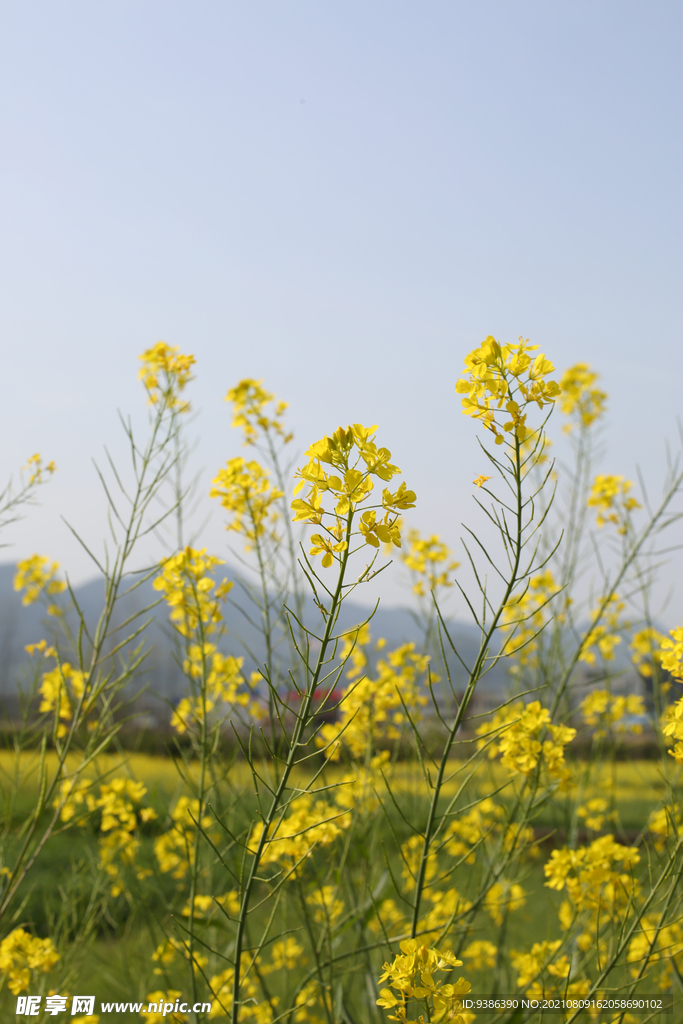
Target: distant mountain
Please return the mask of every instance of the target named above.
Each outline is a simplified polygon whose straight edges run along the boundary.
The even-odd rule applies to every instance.
[[[21,596],[13,588],[15,565],[0,565],[0,697],[12,698],[27,669],[25,646],[42,638],[51,641],[56,623],[39,604],[23,606]],[[145,634],[150,653],[135,685],[172,701],[177,701],[186,689],[185,680],[174,658],[173,636],[164,605],[159,605],[149,614],[153,619]],[[225,607],[226,634],[219,644],[223,651],[245,657],[245,670],[250,671],[264,661],[263,638],[242,612],[254,618],[255,610],[236,585]],[[388,650],[407,642],[422,643],[421,631],[407,608],[380,608],[374,614],[370,627],[373,639],[385,638]],[[74,592],[88,624],[94,624],[102,607],[103,589],[101,581],[94,580],[78,586]],[[448,627],[465,663],[471,663],[476,656],[479,635],[476,627],[454,621]],[[121,622],[155,601],[159,596],[149,582],[121,600],[117,612],[117,621]],[[343,606],[340,622],[341,628],[349,628],[364,621],[370,613],[362,606],[349,601]],[[501,667],[496,667],[482,682],[482,689],[498,690],[506,684],[507,675]],[[320,614],[311,601],[306,608],[306,621],[309,628],[316,629],[321,621]],[[459,684],[462,671],[454,658],[452,668],[454,681]],[[283,660],[288,657],[288,645],[280,644]],[[73,611],[69,617],[75,623]]]

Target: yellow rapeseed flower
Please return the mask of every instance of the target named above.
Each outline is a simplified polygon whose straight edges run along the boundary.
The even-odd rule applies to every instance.
[[[191,369],[195,362],[194,356],[180,354],[178,347],[172,347],[161,341],[149,349],[145,350],[139,358],[142,363],[138,376],[142,381],[147,392],[150,404],[154,405],[163,404],[168,408],[177,412],[187,412],[190,408],[190,403],[180,400],[180,394],[192,379]]]
[[[404,705],[413,709],[413,720],[420,720],[419,707],[427,702],[420,689],[419,678],[427,671],[430,656],[418,654],[413,643],[402,645],[377,662],[375,678],[365,677],[355,682],[367,660],[363,650],[363,641],[370,642],[367,630],[352,649],[352,636],[347,637],[348,646],[340,652],[344,658],[351,652],[352,666],[349,676],[352,682],[342,695],[337,722],[324,724],[316,736],[316,745],[325,748],[325,755],[334,760],[338,759],[342,747],[348,749],[354,758],[361,758],[381,739],[398,739],[407,720],[404,711]]]
[[[379,982],[389,981],[389,987],[381,990],[377,1005],[392,1011],[388,1019],[409,1024],[406,1006],[411,999],[423,1003],[428,1020],[450,1021],[454,1024],[465,1024],[465,1019],[459,1012],[462,1008],[461,998],[470,991],[471,986],[463,977],[453,983],[436,980],[434,976],[437,971],[449,974],[455,968],[463,965],[450,951],[441,952],[435,948],[429,948],[415,939],[402,941],[400,945],[401,953],[396,956],[391,964],[385,962]]]
[[[174,879],[183,880],[194,861],[194,839],[198,826],[205,830],[209,828],[213,822],[211,817],[204,815],[199,820],[199,799],[181,796],[176,803],[171,815],[171,828],[155,839],[154,850],[160,869],[163,873],[170,873]]]
[[[593,841],[589,846],[572,849],[564,848],[553,851],[549,860],[544,866],[547,887],[559,891],[566,890],[569,901],[577,911],[588,910],[605,918],[615,919],[634,896],[639,885],[632,875],[632,870],[641,858],[636,847],[626,847],[616,842],[612,835],[608,834]]]
[[[259,430],[266,435],[271,432],[277,435],[286,443],[292,440],[293,435],[285,430],[281,419],[289,405],[283,401],[276,401],[275,396],[261,387],[262,381],[247,378],[240,381],[235,388],[229,389],[225,400],[233,403],[233,414],[232,427],[243,429],[246,444],[253,444],[257,441]],[[275,403],[273,412],[269,415],[263,410],[271,403]]]
[[[634,484],[619,475],[600,474],[595,477],[587,503],[589,507],[597,508],[596,522],[599,528],[608,523],[616,525],[620,534],[625,534],[629,528],[630,520],[630,514],[633,510],[641,507],[638,501],[628,494]]]
[[[81,670],[75,669],[67,662],[63,662],[47,672],[43,673],[40,690],[41,700],[39,707],[40,712],[54,712],[60,721],[57,730],[58,739],[64,736],[69,732],[66,723],[72,720],[75,706],[84,696],[86,688],[86,676]],[[81,706],[81,710],[85,713],[89,710],[87,699]]]
[[[309,856],[315,847],[329,845],[342,833],[342,829],[350,824],[350,816],[322,799],[316,799],[310,794],[304,793],[290,803],[290,811],[286,818],[271,826],[261,859],[261,864],[274,864],[283,859],[291,863],[295,863]],[[256,823],[252,829],[248,845],[250,853],[254,853],[263,833],[264,824]]]
[[[22,467],[22,472],[29,472],[29,477],[27,483],[27,487],[32,487],[46,482],[46,478],[51,476],[56,470],[55,462],[51,461],[44,466],[42,456],[38,453],[36,453],[27,460],[26,466]]]
[[[16,995],[28,989],[34,972],[48,973],[60,958],[50,938],[41,939],[30,934],[19,926],[9,933],[0,943],[0,972],[6,976],[8,987],[12,993]]]
[[[488,890],[484,898],[484,907],[494,924],[499,926],[503,924],[504,919],[507,914],[522,908],[526,902],[526,893],[520,884],[506,881],[496,881]]]
[[[204,636],[212,634],[222,621],[222,602],[233,585],[225,579],[217,588],[209,570],[224,563],[216,557],[206,554],[206,549],[196,550],[188,546],[162,563],[160,575],[153,582],[154,589],[161,591],[170,609],[170,619],[183,637],[190,638],[201,624]]]
[[[635,734],[642,732],[642,726],[637,722],[627,726],[623,721],[626,716],[641,716],[645,714],[645,709],[643,698],[639,695],[634,694],[624,695],[613,695],[607,690],[598,689],[593,691],[586,696],[581,703],[581,709],[585,724],[593,728],[595,736],[604,736],[607,729],[616,726],[618,732],[628,731]]]
[[[268,471],[255,460],[247,461],[240,457],[228,460],[226,467],[219,472],[212,482],[213,486],[210,492],[210,498],[219,498],[224,509],[231,513],[232,517],[226,528],[243,534],[251,547],[267,532],[275,539],[274,523],[276,519],[276,504],[284,494],[270,483]]]
[[[610,598],[602,614],[602,619],[588,631],[583,640],[579,657],[579,661],[591,665],[596,663],[598,653],[606,661],[611,661],[615,658],[614,650],[621,642],[620,632],[628,628],[629,624],[621,619],[621,614],[625,608],[625,604],[615,592]],[[600,601],[599,606],[604,602]]]
[[[683,627],[677,627],[670,631],[670,636],[661,640],[661,649],[664,652],[661,657],[661,662],[663,670],[669,673],[676,679],[683,681]]]
[[[330,885],[324,885],[311,894],[306,901],[313,908],[313,919],[319,924],[333,927],[344,911],[344,902],[337,897],[337,887]]]
[[[632,965],[631,975],[634,979],[640,976],[642,961],[647,957],[649,965],[662,965],[662,970],[657,972],[657,985],[663,992],[670,989],[675,976],[680,977],[683,966],[683,927],[678,920],[663,924],[658,913],[645,914],[640,923],[640,929],[633,938],[629,946],[627,958]]]
[[[653,675],[653,664],[661,665],[662,659],[662,644],[667,638],[653,627],[646,627],[633,634],[630,645],[632,654],[632,662],[642,676],[649,678]]]
[[[561,396],[560,401],[560,408],[563,413],[574,418],[582,427],[589,427],[604,414],[607,398],[606,392],[594,387],[595,382],[599,379],[599,375],[590,369],[590,364],[578,363],[566,370],[560,381]],[[572,430],[572,424],[568,423],[563,430],[567,433]]]
[[[476,970],[482,970],[495,967],[496,961],[497,947],[492,943],[486,940],[475,940],[469,944],[462,954],[464,960],[470,961],[470,966]]]
[[[665,738],[676,745],[668,752],[679,764],[683,764],[683,697],[675,703],[668,706],[662,718],[662,731]]]
[[[504,648],[506,656],[514,659],[510,667],[510,673],[516,675],[526,668],[537,668],[539,655],[539,638],[542,630],[552,615],[550,606],[553,599],[561,592],[550,570],[546,570],[530,578],[525,590],[511,599],[503,610],[502,623],[504,630],[510,634]],[[554,618],[561,619],[559,614]]]
[[[501,754],[501,763],[512,770],[527,776],[534,772],[538,764],[542,762],[550,778],[559,780],[563,786],[567,784],[571,776],[564,759],[564,748],[576,737],[576,730],[563,725],[553,725],[550,721],[550,712],[536,700],[525,705],[518,700],[494,715],[492,719],[478,727],[476,731],[481,738],[478,742],[478,748],[487,747],[489,759]],[[550,736],[541,742],[540,734],[545,729]]]
[[[48,557],[36,554],[18,562],[13,584],[15,592],[25,591],[22,600],[22,605],[30,605],[44,595],[49,597],[64,592],[67,586],[65,581],[57,579],[56,575],[59,569],[59,563],[50,561]],[[47,609],[49,614],[58,614],[59,610],[51,601]]]
[[[541,972],[545,969],[556,976],[567,977],[569,973],[569,967],[566,956],[557,961],[553,962],[554,955],[561,945],[561,940],[547,941],[539,943],[534,943],[529,952],[512,950],[510,956],[512,967],[517,973],[517,986],[521,988],[529,986],[528,995],[532,998],[538,998],[544,990],[538,983],[532,984]]]
[[[367,501],[374,489],[374,477],[387,483],[401,470],[390,462],[392,452],[375,444],[376,426],[365,427],[359,423],[345,428],[339,427],[332,436],[325,436],[307,450],[308,463],[296,471],[295,496],[308,485],[308,492],[304,498],[295,497],[291,504],[295,521],[321,526],[327,535],[315,534],[313,553],[323,553],[323,567],[329,567],[347,550],[346,521]],[[371,547],[378,548],[381,542],[401,547],[399,511],[414,507],[416,497],[403,481],[395,492],[383,488],[381,501],[370,507],[365,506],[357,522],[358,535]],[[335,507],[329,510],[324,507],[322,498],[330,496]]]
[[[532,433],[526,423],[528,406],[535,402],[541,409],[554,403],[561,393],[559,385],[553,380],[544,380],[554,369],[553,364],[541,353],[534,355],[538,347],[520,337],[518,344],[500,345],[492,336],[488,336],[483,343],[465,358],[465,374],[456,384],[456,392],[462,395],[463,413],[481,420],[486,428],[493,432],[496,444],[502,444],[507,433],[521,443]]]
[[[605,818],[605,813],[608,808],[608,803],[604,798],[596,797],[589,800],[577,809],[577,814],[585,823],[587,828],[598,832],[603,826]]]
[[[436,534],[424,538],[417,529],[410,529],[407,534],[408,548],[400,557],[413,576],[414,580],[413,591],[419,597],[425,596],[427,592],[433,593],[441,587],[449,587],[453,585],[448,575],[457,569],[460,563],[453,560],[451,550]]]

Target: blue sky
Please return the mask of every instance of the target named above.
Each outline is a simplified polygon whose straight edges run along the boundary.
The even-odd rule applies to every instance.
[[[56,461],[60,470],[27,520],[8,531],[6,559],[41,550],[62,561],[77,580],[91,571],[60,519],[63,514],[93,540],[103,533],[103,509],[90,462],[105,444],[123,458],[116,408],[144,419],[144,400],[136,378],[138,353],[161,338],[198,358],[194,398],[202,488],[225,459],[241,452],[222,396],[242,376],[255,376],[291,404],[291,421],[301,448],[343,422],[373,422],[419,496],[413,522],[457,545],[461,521],[475,522],[470,480],[482,470],[473,423],[463,417],[453,389],[465,354],[490,333],[505,341],[525,335],[562,368],[581,359],[594,364],[611,396],[603,470],[632,476],[638,462],[655,489],[662,478],[665,438],[675,439],[683,373],[681,334],[681,4],[672,2],[399,2],[108,2],[43,2],[0,6],[1,240],[0,295],[5,372],[1,408],[5,477],[37,449]],[[226,541],[216,514],[203,541],[220,553]],[[403,600],[387,582],[385,598]]]

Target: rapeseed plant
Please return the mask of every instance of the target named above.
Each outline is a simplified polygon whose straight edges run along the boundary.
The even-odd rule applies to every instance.
[[[214,477],[211,492],[226,514],[227,536],[241,542],[239,574],[223,579],[224,558],[181,540],[168,556],[134,573],[128,566],[136,543],[156,530],[159,489],[173,480],[177,500],[161,517],[182,513],[183,492],[176,480],[195,358],[160,342],[142,354],[140,375],[148,400],[151,439],[140,446],[128,425],[134,482],[126,519],[108,490],[118,538],[113,558],[101,561],[105,600],[97,626],[85,621],[57,564],[38,554],[18,564],[15,585],[26,603],[43,602],[53,635],[27,646],[34,681],[14,755],[0,764],[10,779],[0,873],[0,983],[14,996],[49,983],[69,992],[98,929],[108,928],[135,969],[146,1021],[161,1021],[167,1005],[211,1003],[210,1012],[172,1010],[177,1020],[303,1024],[473,1022],[463,1002],[477,982],[486,992],[567,998],[677,990],[683,969],[682,894],[683,627],[665,636],[653,625],[647,592],[649,544],[676,516],[668,510],[683,484],[677,465],[670,472],[662,502],[650,515],[625,478],[596,472],[594,435],[608,403],[589,364],[578,363],[554,379],[554,363],[526,340],[504,346],[490,336],[468,355],[457,387],[464,413],[483,428],[481,473],[473,478],[475,500],[501,547],[473,531],[465,536],[463,565],[473,569],[474,593],[465,586],[466,571],[438,534],[420,534],[408,521],[417,501],[375,426],[342,425],[309,446],[293,473],[285,404],[251,377],[227,391],[233,419],[250,457],[230,456]],[[115,624],[119,595],[150,580],[172,633],[187,689],[168,712],[178,784],[145,785],[141,759],[114,754],[127,685],[141,669],[151,605],[122,626]],[[372,617],[348,625],[344,602],[383,569],[382,554],[398,557],[409,574],[424,642],[372,641]],[[90,842],[88,907],[75,900],[39,931],[22,914],[36,860],[63,832],[76,849]],[[553,517],[555,493],[564,498],[545,430],[557,404],[575,456],[563,536]],[[234,602],[261,631],[265,656],[257,662],[225,631],[225,601]],[[663,755],[651,771],[615,759],[647,720]],[[471,614],[478,640],[473,655],[458,649],[445,610],[446,596]],[[593,590],[575,586],[588,562],[593,525],[615,553],[612,563],[597,561]],[[34,456],[22,491],[3,497],[11,513],[55,468]],[[503,664],[510,686],[495,708],[477,703],[486,675]],[[28,742],[35,744],[35,805],[16,829],[16,807],[28,773]],[[618,660],[626,651],[646,690],[625,693]],[[634,829],[631,810],[640,773],[648,778],[647,802]],[[585,757],[576,756],[579,738],[590,738]]]

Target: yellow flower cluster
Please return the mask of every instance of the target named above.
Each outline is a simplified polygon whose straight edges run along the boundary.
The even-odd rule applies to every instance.
[[[412,891],[415,887],[424,845],[424,837],[419,834],[413,834],[401,845],[401,854],[403,862],[402,874],[406,891]],[[425,889],[429,888],[430,883],[436,875],[438,870],[438,856],[432,849],[428,856],[424,876],[424,883]]]
[[[283,492],[272,486],[270,482],[268,473],[256,460],[248,461],[239,457],[228,460],[225,470],[221,469],[212,482],[213,486],[210,492],[210,498],[220,498],[222,507],[233,516],[226,528],[243,534],[249,547],[253,547],[262,536],[267,533],[276,541],[277,537],[274,527],[276,516],[276,502],[283,497]]]
[[[386,785],[387,777],[392,774],[391,753],[387,750],[382,750],[371,757],[369,763],[355,762],[350,770],[339,777],[335,800],[338,807],[350,810],[356,810],[364,815],[371,815],[377,808],[379,799],[378,793]]]
[[[295,1001],[296,1009],[293,1019],[296,1024],[327,1024],[332,1017],[333,1007],[331,995],[328,988],[315,979],[305,984],[299,992]]]
[[[152,961],[163,965],[152,970],[154,974],[160,976],[167,975],[169,966],[175,966],[177,960],[182,958],[188,961],[192,960],[198,968],[204,968],[208,963],[208,957],[195,951],[191,955],[188,943],[171,936],[164,942],[158,945],[152,956]],[[196,901],[212,900],[210,897],[196,897]]]
[[[661,642],[661,649],[664,652],[661,657],[661,663],[663,670],[669,673],[676,679],[683,682],[683,626],[677,627],[670,631],[670,638],[664,638]]]
[[[100,828],[103,835],[99,842],[100,850],[100,864],[110,879],[112,896],[118,896],[126,890],[122,865],[135,869],[136,878],[140,881],[149,876],[152,872],[139,866],[140,840],[132,834],[140,824],[157,818],[152,807],[137,808],[146,793],[146,786],[129,778],[113,778],[110,783],[101,785],[99,796],[95,801],[88,795],[87,800],[90,810],[101,808],[102,814]]]
[[[608,808],[608,803],[604,798],[596,797],[588,800],[585,804],[577,808],[577,816],[584,821],[587,828],[598,832],[603,826],[605,819],[605,813]]]
[[[268,1001],[259,1001],[259,985],[257,979],[266,977],[274,971],[292,971],[307,963],[302,946],[290,936],[271,945],[269,963],[263,961],[262,956],[255,956],[242,973],[240,1017],[258,1024],[270,1024],[281,1001],[281,996],[268,992]],[[322,1024],[331,1018],[332,1006],[328,991],[320,987],[314,979],[301,987],[296,996],[293,1020],[299,1024]],[[234,978],[234,969],[228,968],[208,981],[216,997],[208,1018],[229,1016],[232,1006],[232,985]],[[322,999],[327,1002],[328,1014],[325,1018],[316,1014],[313,1009]]]
[[[668,706],[663,716],[662,725],[662,731],[667,740],[675,744],[668,753],[674,758],[678,764],[683,764],[683,697],[674,704]]]
[[[447,889],[435,888],[433,883],[443,883],[449,873],[450,865],[439,875],[439,859],[433,845],[428,855],[424,873],[422,898],[432,904],[431,909],[424,913],[419,923],[419,932],[425,941],[436,941],[439,935],[450,926],[457,915],[466,913],[471,909],[472,903],[463,898],[456,888],[452,887]],[[402,872],[405,893],[411,893],[415,888],[423,852],[424,840],[423,835],[415,834],[401,844]],[[385,932],[388,927],[395,931],[404,931],[408,926],[404,911],[400,910],[392,898],[381,903],[379,917]],[[452,853],[449,843],[445,842],[443,846],[447,853]],[[379,921],[372,926],[374,931],[379,931]]]
[[[469,966],[475,970],[484,970],[494,968],[496,963],[497,947],[489,941],[485,940],[475,940],[468,945],[466,949],[462,952],[463,959],[469,961]]]
[[[307,451],[308,463],[294,474],[298,480],[294,493],[298,494],[307,484],[309,488],[306,498],[295,498],[291,504],[295,520],[323,526],[325,533],[311,535],[311,556],[321,553],[323,567],[329,567],[348,547],[347,526],[343,517],[349,519],[370,496],[374,488],[373,476],[388,483],[400,470],[390,462],[391,452],[383,447],[378,448],[374,441],[376,428],[355,424],[346,428],[339,427],[331,437],[327,436],[314,444]],[[415,506],[416,496],[402,482],[394,494],[387,488],[383,489],[381,503],[367,508],[360,516],[357,533],[366,544],[378,549],[380,542],[401,546],[399,511]],[[323,496],[330,496],[334,502],[334,512],[323,508]],[[323,520],[325,516],[334,520],[329,528]],[[331,466],[335,472],[329,474],[324,466]]]
[[[579,657],[579,661],[591,665],[595,665],[597,660],[596,650],[605,661],[610,661],[614,659],[614,650],[621,642],[619,631],[628,627],[628,623],[621,621],[621,614],[625,607],[618,594],[613,594],[603,613],[602,620],[589,631],[583,640]]]
[[[430,901],[432,905],[428,912],[423,915],[419,923],[418,932],[426,943],[435,941],[448,930],[456,917],[465,914],[472,909],[472,903],[464,898],[454,886],[448,889],[428,889],[423,894],[423,898]]]
[[[270,954],[270,962],[264,962],[260,956],[256,956],[241,973],[240,1019],[253,1020],[256,1024],[269,1024],[274,1018],[274,1011],[280,1003],[280,996],[270,994],[268,1002],[259,1002],[260,988],[257,978],[266,977],[274,971],[291,971],[307,963],[302,946],[291,936],[273,943]],[[229,968],[209,979],[210,989],[216,995],[208,1018],[229,1016],[231,1012],[234,975],[234,968]],[[317,1001],[316,982],[301,989],[296,1000],[296,1007],[307,1008]],[[308,1024],[317,1024],[319,1018],[305,1011],[294,1013],[294,1021],[304,1021]]]
[[[306,901],[312,908],[314,922],[332,929],[344,912],[344,902],[336,896],[338,891],[337,886],[324,885],[311,894]]]
[[[589,427],[604,414],[607,398],[606,392],[594,387],[599,375],[590,369],[590,364],[578,363],[566,370],[560,381],[561,396],[560,401],[560,408],[563,413],[574,418],[582,427]],[[568,423],[564,428],[564,432],[569,433],[572,429],[572,424]]]
[[[145,350],[139,358],[142,363],[139,375],[148,394],[150,404],[154,405],[161,404],[175,412],[187,412],[190,408],[189,403],[181,400],[180,395],[192,378],[192,367],[195,363],[194,356],[180,354],[179,349],[160,341],[150,349]]]
[[[339,646],[339,652],[340,660],[348,665],[346,676],[350,681],[357,679],[363,674],[368,663],[368,655],[367,650],[371,644],[372,636],[367,622],[342,636]],[[386,646],[386,642],[383,638],[379,638],[375,647],[380,650]]]
[[[25,591],[21,603],[26,606],[32,604],[44,595],[49,598],[66,590],[66,582],[55,578],[59,567],[59,563],[50,561],[48,557],[36,554],[18,562],[13,584],[15,592]],[[50,600],[47,609],[49,615],[56,615],[60,613],[60,609]]]
[[[612,695],[608,690],[594,690],[584,698],[580,706],[585,724],[595,729],[594,735],[599,737],[606,735],[607,731],[616,725],[617,731],[638,734],[642,732],[642,725],[638,722],[627,725],[623,721],[626,716],[641,716],[645,714],[645,708],[642,697],[634,694],[624,695]]]
[[[172,714],[171,726],[182,734],[196,725],[201,726],[206,716],[218,703],[247,705],[249,701],[248,694],[239,690],[245,681],[241,673],[243,659],[222,654],[210,638],[221,631],[223,619],[222,604],[233,584],[224,578],[218,587],[209,574],[214,567],[224,563],[215,556],[207,555],[205,549],[199,550],[187,547],[163,563],[160,574],[154,582],[153,587],[162,592],[170,609],[170,619],[181,636],[190,641],[183,664],[184,673],[192,680],[201,683],[203,691],[201,697],[183,697]]]
[[[504,816],[504,809],[489,796],[479,802],[466,813],[458,815],[447,827],[444,838],[444,846],[449,855],[455,858],[465,857],[467,864],[475,863],[477,846],[489,837],[498,837],[502,830],[501,820]],[[532,827],[517,823],[511,823],[507,827],[503,836],[503,847],[508,851],[515,850],[518,856],[523,853],[535,858],[539,855],[537,846],[534,845],[534,833]]]
[[[41,657],[56,657],[56,649],[51,645],[47,645],[46,641],[43,639],[40,641],[26,645],[24,649],[28,654],[32,656],[37,653]]]
[[[50,938],[41,939],[33,936],[22,928],[18,927],[9,933],[0,943],[0,971],[7,979],[8,988],[15,995],[28,989],[32,979],[32,972],[48,973],[60,958]]]
[[[650,678],[653,674],[653,663],[661,666],[662,658],[662,645],[666,640],[665,636],[652,627],[647,627],[634,633],[631,640],[632,662],[642,677]]]
[[[541,408],[553,404],[561,392],[558,384],[553,380],[544,380],[554,369],[553,364],[541,353],[533,355],[539,346],[531,346],[521,336],[518,344],[501,346],[491,335],[465,358],[465,374],[456,384],[456,392],[462,394],[463,413],[479,419],[494,433],[496,444],[503,444],[506,432],[522,443],[529,435],[530,431],[526,423],[528,406],[534,402]],[[504,408],[506,415],[497,420],[497,413]]]
[[[420,1015],[419,1021],[426,1019],[435,1023],[449,1021],[453,1024],[465,1024],[465,1019],[460,1012],[462,1006],[461,997],[470,991],[471,986],[464,978],[460,978],[453,984],[434,979],[436,971],[449,973],[455,968],[463,965],[450,951],[439,952],[436,948],[429,948],[412,939],[401,942],[400,947],[401,951],[391,964],[385,962],[380,982],[388,981],[391,987],[381,989],[377,1005],[392,1011],[387,1019],[398,1021],[402,1024],[418,1024],[417,1020],[409,1020],[407,1012],[411,999],[423,1005],[426,1016]]]
[[[61,805],[60,816],[62,821],[68,822],[78,814],[84,804],[89,815],[101,810],[99,849],[101,867],[110,880],[110,891],[114,897],[126,892],[123,868],[135,868],[136,879],[142,880],[151,874],[150,870],[141,868],[138,864],[140,841],[133,833],[138,829],[140,824],[154,819],[158,816],[152,807],[139,807],[147,791],[142,782],[123,777],[115,777],[108,783],[99,786],[99,795],[95,796],[90,781],[86,779],[73,780],[67,779],[62,781],[59,794],[53,803],[56,808]],[[85,826],[88,817],[82,816],[78,822]]]
[[[590,845],[571,849],[554,850],[544,866],[547,887],[559,891],[566,889],[569,903],[564,903],[560,910],[560,921],[568,928],[573,918],[573,911],[592,910],[606,918],[614,919],[637,891],[637,884],[630,870],[641,860],[636,847],[626,847],[616,842],[610,833],[594,840]]]
[[[537,979],[546,971],[551,977],[562,981],[561,990],[563,995],[574,997],[585,995],[590,986],[586,979],[567,984],[570,973],[570,962],[566,954],[555,959],[554,955],[561,945],[561,940],[545,941],[533,944],[529,952],[511,950],[511,963],[517,974],[517,987],[526,988],[528,996],[532,999],[538,999],[550,995],[553,986],[545,984]]]
[[[626,534],[630,521],[630,514],[633,510],[641,507],[638,501],[633,497],[627,495],[633,485],[630,481],[624,480],[623,476],[600,474],[595,477],[587,503],[589,507],[593,507],[598,509],[596,520],[598,527],[611,523],[617,526],[619,534]]]
[[[196,550],[188,546],[162,563],[161,573],[153,583],[154,589],[161,591],[170,609],[170,618],[178,632],[187,639],[191,638],[201,624],[201,634],[205,637],[215,632],[222,620],[221,603],[233,585],[225,579],[214,591],[215,584],[209,573],[212,568],[223,563],[219,558],[206,554],[206,549]]]
[[[478,742],[479,749],[488,744],[488,755],[491,760],[500,753],[501,763],[512,770],[529,776],[542,761],[550,779],[558,779],[565,785],[571,777],[564,758],[564,747],[576,737],[576,729],[561,725],[550,724],[550,714],[537,700],[525,705],[520,700],[494,715],[490,721],[479,727],[476,731],[479,736],[496,736],[492,742],[482,738]],[[544,729],[550,733],[550,738],[540,741],[539,736]]]
[[[661,646],[661,665],[663,670],[667,672],[678,682],[683,682],[683,627],[677,627],[670,631],[670,637],[662,639]],[[679,764],[683,764],[683,698],[669,706],[665,712],[663,724],[663,734],[676,745],[669,752]]]
[[[510,913],[522,908],[526,902],[526,893],[521,885],[505,880],[496,882],[489,888],[484,899],[484,907],[494,923],[499,926],[503,924],[504,918]]]
[[[511,674],[519,674],[524,668],[537,666],[539,649],[538,635],[549,620],[549,602],[560,591],[549,569],[531,578],[526,589],[506,605],[503,613],[502,624],[511,634],[506,642],[504,650],[506,655],[515,659],[510,668]],[[558,614],[555,619],[561,621],[562,616]]]
[[[471,864],[475,862],[476,854],[473,848],[479,845],[485,837],[499,831],[499,823],[504,814],[504,809],[489,797],[481,801],[466,813],[458,816],[447,827],[444,837],[444,843],[445,849],[449,855],[455,858],[466,857],[466,862]]]
[[[239,890],[234,889],[218,896],[199,894],[194,895],[193,914],[195,918],[206,918],[219,907],[230,917],[237,918],[241,907]],[[189,900],[181,912],[183,916],[189,917],[191,910]]]
[[[171,725],[180,735],[195,726],[200,726],[204,719],[218,703],[246,706],[249,702],[249,693],[239,691],[245,681],[241,671],[244,658],[223,654],[210,642],[189,645],[188,655],[183,662],[183,671],[192,679],[198,680],[205,679],[205,696],[192,698],[186,697],[180,700],[171,717]]]
[[[287,817],[271,825],[261,858],[260,864],[272,864],[285,859],[295,864],[310,855],[315,847],[329,845],[342,833],[342,829],[350,824],[350,815],[322,799],[315,799],[310,793],[304,793],[291,801]],[[264,829],[263,823],[254,823],[248,846],[251,853],[255,853]]]
[[[426,672],[430,657],[416,653],[414,643],[408,643],[399,647],[377,662],[376,678],[364,677],[358,682],[353,682],[345,691],[340,702],[338,722],[324,724],[316,737],[317,745],[325,748],[325,756],[334,760],[339,758],[342,747],[346,747],[354,758],[361,758],[381,739],[390,740],[399,738],[406,719],[404,704],[414,710],[426,703],[426,697],[420,692],[419,679]],[[346,647],[342,649],[342,658],[346,655],[355,634],[345,637]],[[353,651],[362,649],[358,642]],[[355,678],[356,670],[352,669],[351,675]]]
[[[677,803],[671,805],[664,805],[651,813],[648,826],[655,839],[654,844],[656,849],[661,850],[665,848],[669,838],[677,838],[683,830],[683,810]]]
[[[159,944],[152,955],[152,961],[163,965],[154,969],[153,974],[158,975],[163,975],[167,973],[166,969],[180,958],[190,959],[190,951],[188,945],[175,937],[171,936],[164,942]],[[195,952],[193,958],[197,966],[204,967],[208,962],[208,958]],[[211,897],[196,897],[195,899],[201,901]]]
[[[628,962],[634,965],[631,969],[631,975],[635,978],[639,976],[642,962],[647,956],[648,964],[661,964],[662,968],[658,976],[657,983],[662,990],[670,989],[674,979],[674,972],[679,979],[683,970],[683,925],[677,920],[660,927],[660,916],[656,914],[645,914],[640,923],[640,930],[631,941],[628,951]],[[646,968],[646,974],[650,973]]]
[[[460,563],[452,560],[452,552],[439,536],[422,537],[418,530],[412,529],[407,533],[408,549],[401,557],[404,563],[414,577],[413,592],[419,597],[434,593],[440,587],[449,587],[453,585],[449,578],[449,573],[453,572],[459,567]]]
[[[261,387],[262,381],[247,378],[240,381],[235,388],[228,391],[225,399],[233,404],[233,415],[232,426],[243,430],[246,444],[255,444],[259,430],[266,434],[271,432],[279,436],[287,444],[294,435],[286,432],[282,423],[282,418],[288,406],[287,402],[277,401],[273,413],[269,416],[264,412],[265,406],[275,401],[275,396]]]
[[[205,814],[199,819],[199,800],[182,795],[178,800],[171,814],[172,825],[169,830],[156,838],[154,844],[154,852],[162,872],[171,874],[174,879],[183,880],[194,861],[194,840],[198,826],[205,830],[211,826],[212,818]]]
[[[38,452],[27,459],[27,464],[22,468],[22,472],[29,472],[29,477],[27,483],[27,487],[32,487],[46,482],[46,478],[51,476],[56,470],[55,462],[51,461],[44,466],[42,457]]]
[[[86,688],[86,675],[81,670],[75,669],[67,662],[56,665],[53,669],[43,673],[40,690],[41,698],[39,712],[55,713],[59,721],[56,735],[60,739],[68,733],[67,723],[72,720],[75,705],[83,698]],[[87,713],[91,706],[87,700],[80,706],[83,714]],[[56,656],[53,648],[45,648],[45,656]]]
[[[272,1007],[268,1002],[258,1003],[257,996],[261,993],[254,971],[241,978],[241,993],[240,1018],[247,1020],[252,1020],[257,1024],[270,1024],[274,1016]],[[233,986],[235,973],[233,968],[229,968],[209,979],[210,988],[215,997],[209,1015],[209,1019],[229,1016],[232,1009]],[[275,1007],[279,1001],[276,995],[273,1000]]]
[[[471,902],[464,899],[455,887],[444,890],[427,887],[423,893],[423,900],[431,902],[432,906],[420,919],[418,933],[424,941],[437,941],[439,935],[449,928],[458,915],[466,914],[472,907]],[[400,909],[394,899],[386,899],[380,905],[377,913],[368,924],[373,933],[386,935],[393,934],[400,936],[406,933],[410,927],[405,908],[404,902]],[[417,836],[420,846],[416,843],[412,844],[410,849],[404,845],[403,853],[411,858],[413,869],[417,870],[422,839]],[[433,878],[432,857],[431,853],[427,869],[430,878]],[[414,888],[414,883],[411,879],[408,889]]]

